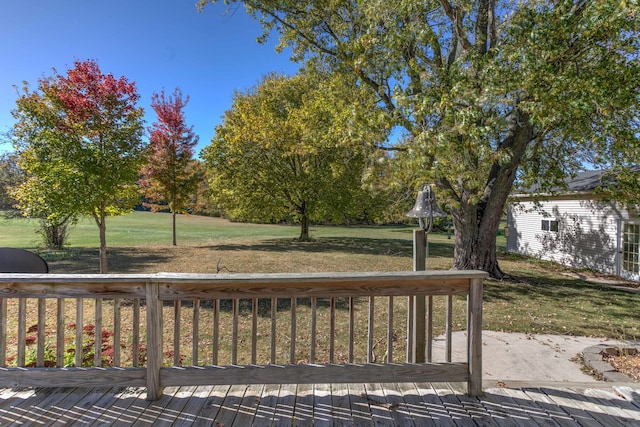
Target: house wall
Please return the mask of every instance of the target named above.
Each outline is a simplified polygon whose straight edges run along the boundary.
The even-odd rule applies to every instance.
[[[628,212],[612,204],[586,198],[576,198],[572,199],[559,199],[536,202],[524,199],[517,203],[508,205],[508,228],[507,251],[553,261],[566,265],[581,268],[587,268],[610,274],[619,274],[618,265],[618,254],[619,242],[618,231],[620,220],[628,218]],[[558,221],[558,231],[544,231],[541,226],[543,220]]]

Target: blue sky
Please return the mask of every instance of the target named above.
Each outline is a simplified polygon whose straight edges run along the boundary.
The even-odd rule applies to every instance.
[[[290,62],[287,52],[278,55],[275,51],[276,37],[271,37],[267,45],[259,45],[255,38],[261,34],[260,25],[245,14],[243,5],[228,14],[223,4],[208,5],[202,13],[197,11],[193,0],[1,0],[0,6],[0,132],[5,133],[14,123],[10,111],[14,108],[17,94],[13,86],[21,87],[23,81],[29,82],[32,89],[36,88],[38,78],[52,74],[53,67],[62,75],[78,60],[95,59],[103,72],[125,77],[136,84],[141,97],[140,104],[144,108],[147,128],[156,119],[150,104],[152,94],[163,89],[170,94],[177,85],[191,99],[185,110],[187,121],[201,139],[196,154],[210,142],[215,125],[221,123],[221,116],[231,105],[234,90],[245,90],[255,85],[264,74],[272,71],[289,74],[295,73],[300,65]],[[8,150],[12,147],[0,144],[0,150]]]

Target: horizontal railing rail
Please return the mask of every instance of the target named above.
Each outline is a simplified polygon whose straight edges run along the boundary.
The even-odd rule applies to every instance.
[[[70,274],[0,274],[0,387],[27,386],[146,386],[148,399],[159,399],[165,386],[227,384],[367,382],[374,378],[377,382],[426,381],[467,382],[469,395],[481,394],[482,281],[488,274],[477,271],[418,271],[414,272],[274,274],[232,274],[224,275],[175,273],[86,275]],[[454,302],[466,296],[465,316],[467,333],[467,361],[452,363],[451,356]],[[444,311],[445,361],[434,362],[432,355],[434,312]],[[427,297],[427,314],[414,312],[415,300]],[[416,360],[415,348],[425,349],[425,360]],[[413,334],[416,325],[427,325],[426,334]],[[443,307],[434,309],[433,298],[443,297]],[[427,336],[425,342],[415,342],[417,336]],[[190,347],[190,354],[183,354],[183,350]]]

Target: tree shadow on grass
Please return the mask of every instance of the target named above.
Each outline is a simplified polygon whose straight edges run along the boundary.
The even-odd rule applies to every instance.
[[[225,244],[206,246],[209,248],[222,251],[242,251],[279,252],[288,252],[295,251],[311,253],[340,252],[347,254],[378,255],[405,257],[413,257],[412,241],[404,239],[393,239],[324,237],[305,242],[284,238],[267,239],[255,244]],[[448,244],[429,242],[429,252],[430,256],[453,257],[453,244]]]
[[[579,279],[559,277],[551,278],[531,273],[518,272],[510,281],[485,280],[484,299],[485,310],[490,311],[493,302],[504,311],[500,314],[526,318],[519,321],[536,325],[536,331],[545,330],[549,333],[561,333],[571,335],[600,336],[622,336],[628,333],[630,325],[640,325],[640,312],[636,309],[640,301],[640,294],[622,291],[603,284],[592,283]],[[604,323],[602,319],[608,319]]]
[[[107,249],[109,272],[126,273],[141,273],[157,271],[159,265],[167,262],[172,257],[170,253],[157,248],[151,248],[119,247]],[[71,274],[100,274],[99,250],[94,248],[74,248],[69,250],[59,251],[44,251],[39,254],[49,263],[50,273]]]

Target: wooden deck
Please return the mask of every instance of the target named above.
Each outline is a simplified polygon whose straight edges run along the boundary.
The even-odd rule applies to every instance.
[[[324,426],[358,425],[367,426],[569,426],[640,426],[640,387],[613,386],[606,383],[567,385],[560,383],[531,387],[487,388],[483,397],[471,397],[464,394],[465,384],[433,383],[418,383],[364,384],[190,386],[167,388],[159,401],[146,401],[144,388],[60,388],[0,389],[0,426],[14,425],[55,426],[61,425],[184,426],[198,425],[215,426],[311,425]]]

